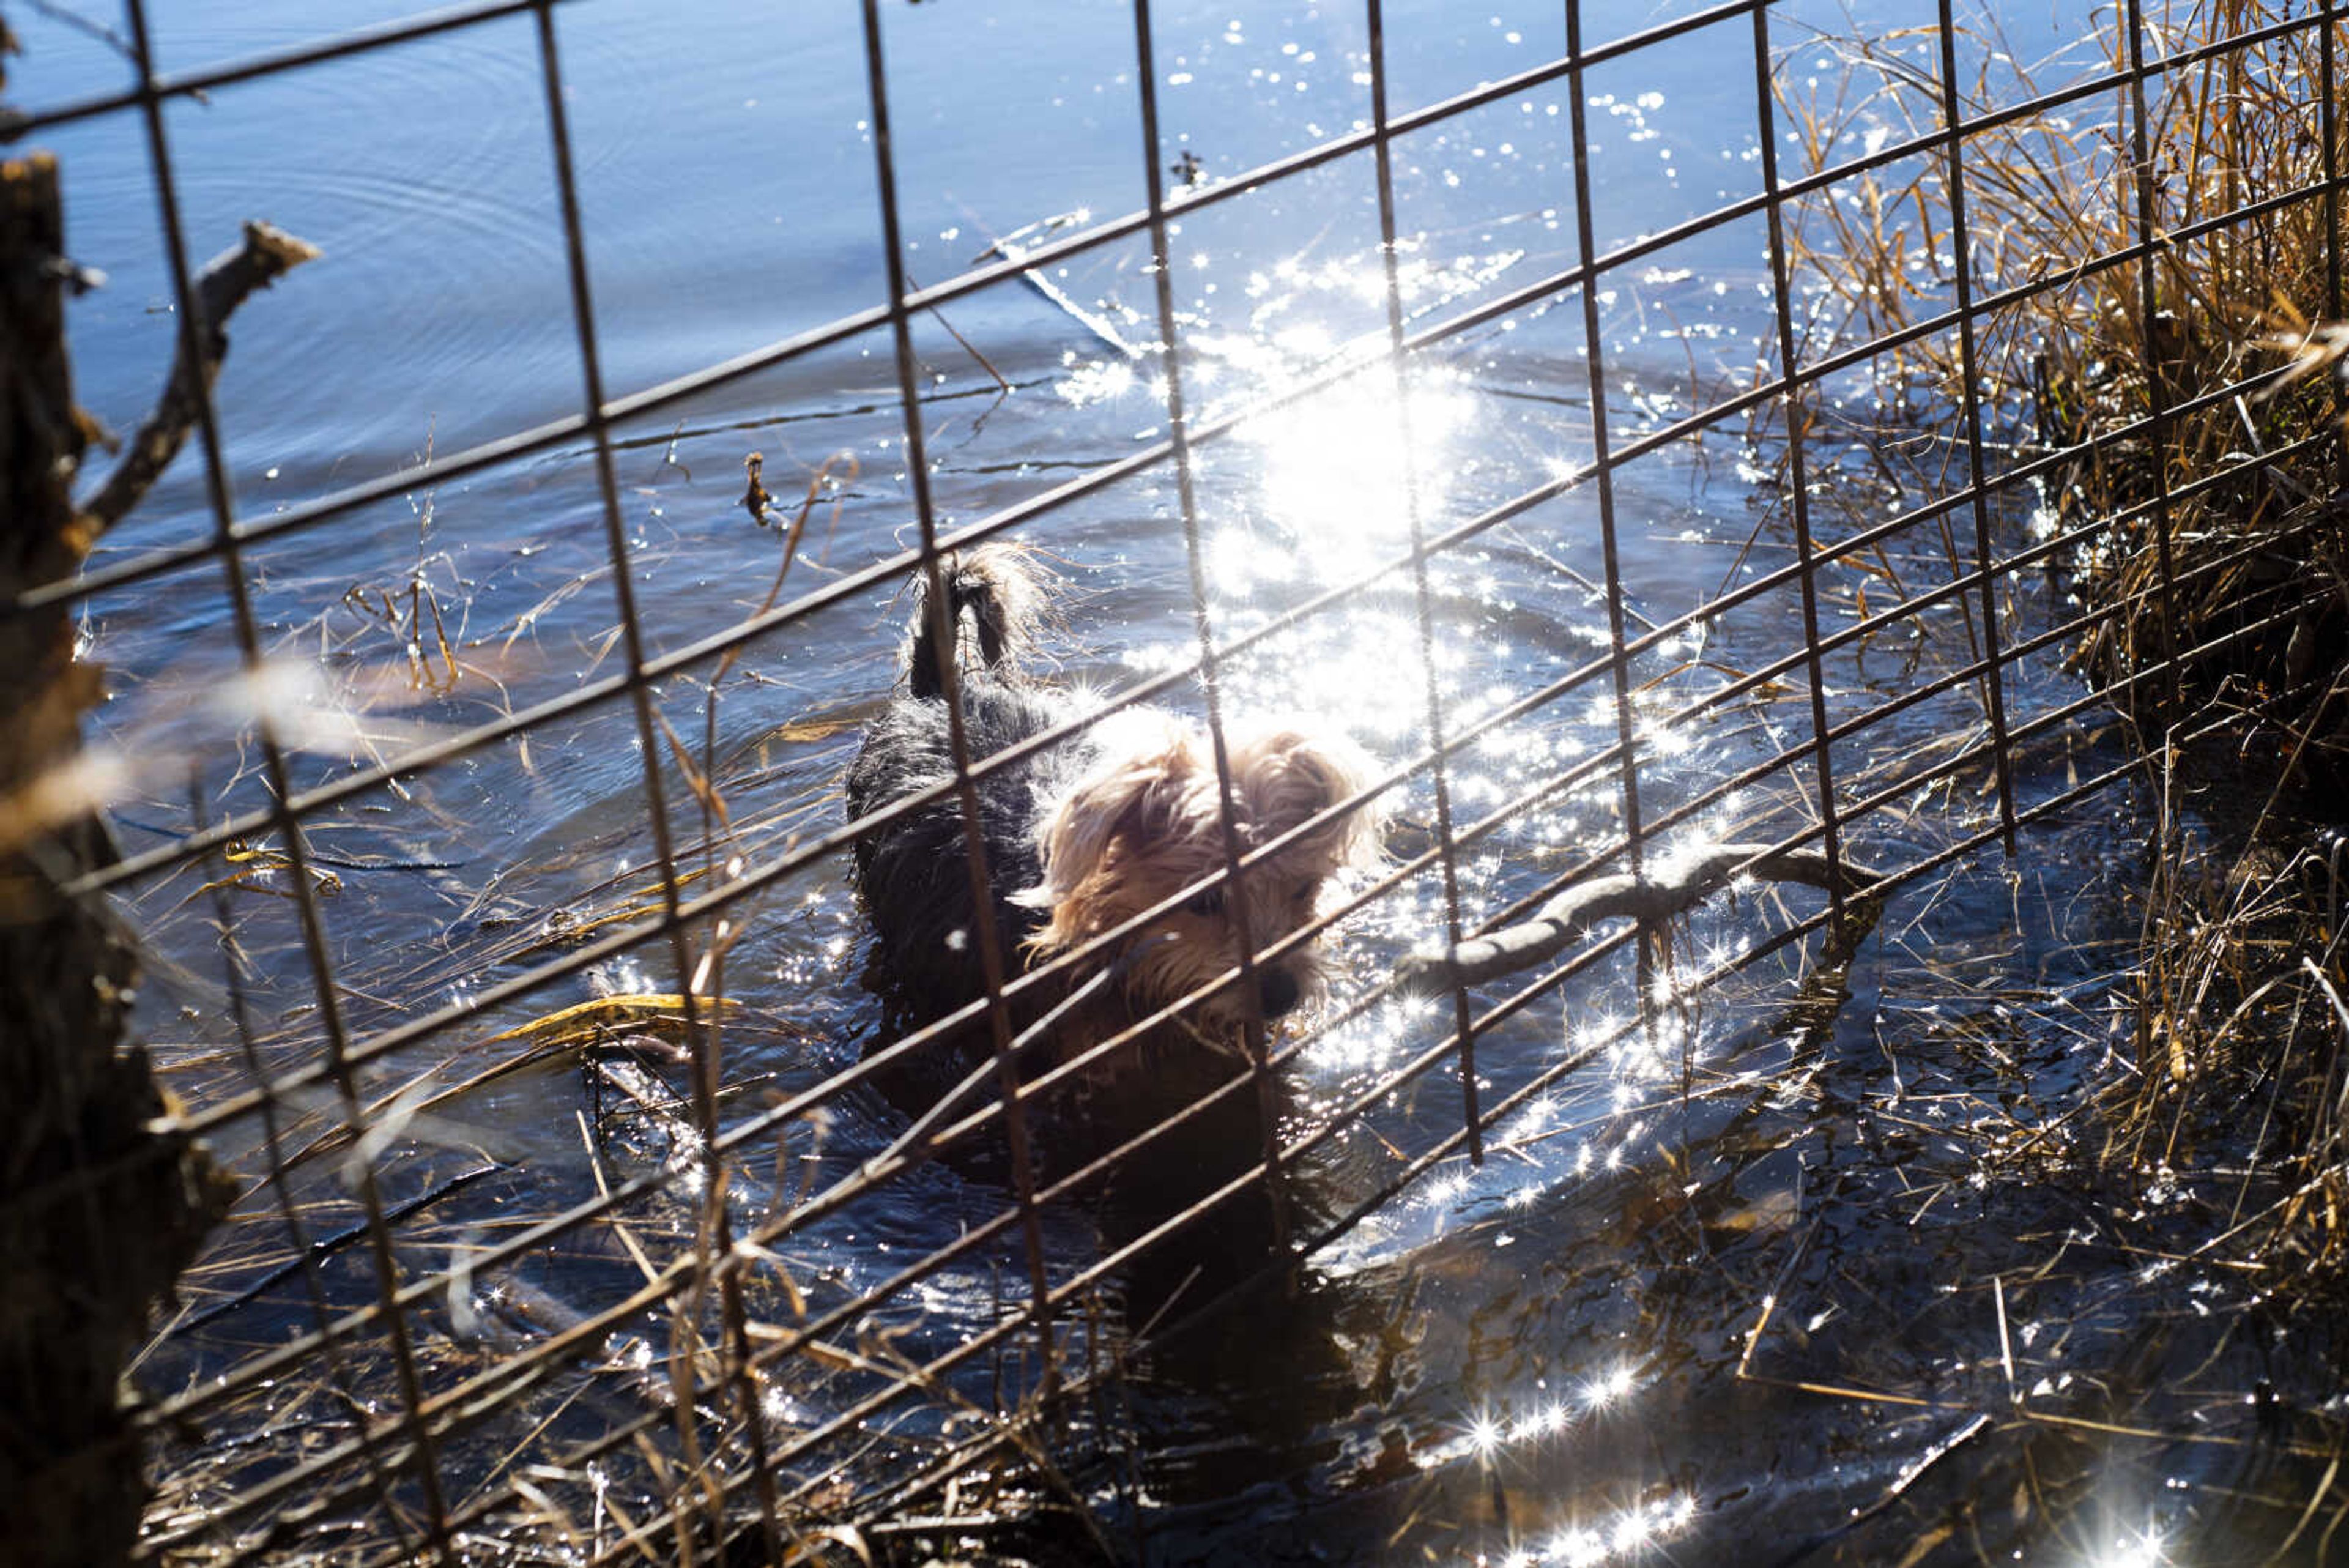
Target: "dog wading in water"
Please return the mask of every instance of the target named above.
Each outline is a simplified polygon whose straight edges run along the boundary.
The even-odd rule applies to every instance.
[[[1014,1038],[1035,1035],[1019,1058],[1023,1078],[1073,1059],[1179,1002],[1182,1007],[1073,1075],[1074,1113],[1092,1126],[1086,1143],[1143,1127],[1244,1069],[1249,1012],[1272,1023],[1319,994],[1323,974],[1315,943],[1267,952],[1309,922],[1330,877],[1374,857],[1371,813],[1333,810],[1361,790],[1368,763],[1349,742],[1288,724],[1232,732],[1226,745],[1234,822],[1243,863],[1237,889],[1228,885],[1224,817],[1212,740],[1199,726],[1159,710],[1111,712],[1029,756],[975,778],[993,920],[1006,980],[1081,955],[1009,1000]],[[952,647],[935,646],[926,588],[916,603],[903,658],[904,690],[869,726],[846,783],[850,812],[857,818],[954,778],[945,674],[951,659],[972,764],[1087,713],[1086,704],[1027,668],[1043,595],[1017,550],[985,546],[938,561]],[[935,800],[862,836],[855,845],[858,888],[878,938],[877,977],[902,1033],[985,996],[960,796],[948,788]],[[940,1044],[956,1074],[986,1063],[985,1020]],[[1195,996],[1255,954],[1253,998],[1236,981]],[[1153,909],[1133,930],[1102,940]]]

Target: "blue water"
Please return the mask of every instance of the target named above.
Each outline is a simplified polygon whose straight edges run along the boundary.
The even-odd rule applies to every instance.
[[[1484,1036],[1485,1103],[1599,1049],[1496,1131],[1481,1168],[1451,1159],[1315,1259],[1296,1295],[1259,1296],[1131,1367],[1071,1434],[1073,1475],[1122,1543],[1137,1516],[1152,1559],[1771,1562],[1869,1505],[1981,1409],[2006,1410],[1995,1305],[2023,1348],[2007,1350],[2057,1411],[2094,1384],[2127,1404],[2157,1380],[2128,1351],[2154,1320],[2143,1237],[2106,1232],[2046,1164],[2086,1131],[2029,1134],[2127,1069],[2114,979],[2139,927],[2147,808],[2126,790],[2032,826],[2007,863],[1994,847],[1903,892],[1848,964],[1801,941],[1610,1041],[1640,1010],[1628,950]],[[238,317],[216,397],[228,485],[246,521],[582,410],[584,388],[534,20],[524,16],[173,101],[171,168],[196,256],[264,216],[320,247]],[[556,28],[603,386],[635,393],[881,303],[886,295],[859,18],[853,7],[603,3],[562,7]],[[298,788],[529,706],[625,668],[592,449],[584,440],[266,541],[245,554]],[[647,910],[653,857],[636,728],[610,701],[334,807],[313,844],[341,864],[322,890],[345,1026],[357,1040],[481,992],[616,909]],[[1203,446],[1196,455],[1202,561],[1220,636],[1401,557],[1413,484],[1431,533],[1587,462],[1593,450],[1581,299],[1552,296],[1452,338],[1416,359],[1407,454],[1378,366]],[[1146,201],[1130,5],[948,1],[884,7],[899,204],[909,276],[934,286],[1078,213],[1118,216]],[[778,538],[737,507],[744,460],[788,503],[831,463],[786,598],[915,540],[893,346],[877,329],[616,431],[615,467],[649,653],[725,629],[764,601]],[[914,322],[932,495],[946,527],[1123,461],[1166,431],[1146,242],[1139,235]],[[1371,160],[1367,151],[1194,212],[1172,225],[1174,294],[1194,417],[1211,420],[1383,344],[1387,323]],[[886,694],[902,607],[878,588],[767,634],[729,671],[703,752],[703,690],[682,676],[656,693],[698,767],[715,763],[740,853],[755,867],[841,821],[834,788],[857,721]],[[1420,131],[1394,148],[1404,308],[1415,330],[1573,263],[1578,250],[1566,83],[1554,81]],[[127,848],[267,801],[215,561],[96,597],[88,608],[116,691],[101,737],[140,764]],[[1971,1439],[1818,1561],[1974,1561],[1962,1532],[1930,1540],[1944,1514],[2033,1561],[2097,1516],[2111,1541],[2079,1542],[2080,1562],[2206,1503],[2231,1463],[2028,1428]],[[1162,141],[1206,187],[1345,132],[1369,117],[1368,30],[1352,7],[1158,5]],[[1752,26],[1741,15],[1592,69],[1591,228],[1603,251],[1759,190]],[[1588,484],[1444,553],[1431,565],[1437,682],[1455,732],[1607,647],[1598,493]],[[1721,400],[1775,363],[1766,229],[1757,214],[1610,274],[1599,296],[1614,443]],[[856,1062],[879,1025],[840,858],[767,893],[746,919],[727,967],[729,1120]],[[403,1266],[443,1269],[516,1216],[543,1217],[678,1152],[625,1121],[591,1158],[574,1072],[504,1079],[393,1142],[378,1175],[396,1197],[453,1175],[477,1149],[515,1168],[405,1233]],[[74,257],[109,275],[70,312],[79,395],[110,426],[136,424],[175,339],[143,125],[129,112],[40,134],[65,161]],[[1183,516],[1163,465],[1023,525],[1067,579],[1055,655],[1070,680],[1113,688],[1194,652]],[[1742,420],[1661,449],[1617,474],[1613,493],[1626,602],[1661,623],[1792,557]],[[1691,718],[1684,706],[1797,643],[1800,600],[1786,587],[1696,625],[1632,663],[1648,818],[1806,732],[1801,671]],[[1410,578],[1392,575],[1233,662],[1224,699],[1235,708],[1303,711],[1397,761],[1425,743]],[[1442,1035],[1449,1009],[1389,1001],[1351,1012],[1405,949],[1441,928],[1432,874],[1407,879],[1332,938],[1341,974],[1334,1017],[1291,1069],[1305,1103],[1341,1104]],[[155,956],[143,1022],[182,1094],[199,1109],[245,1086],[203,883],[184,869],[123,890]],[[778,1267],[822,1310],[999,1212],[1007,1194],[984,1177],[935,1168],[775,1243]],[[1386,19],[1397,115],[1557,57],[1566,45],[1556,7],[1395,5]],[[1463,911],[1504,908],[1621,830],[1611,768],[1522,811],[1463,855]],[[1491,730],[1450,783],[1463,820],[1491,810],[1613,740],[1605,679]],[[235,890],[259,1044],[273,1068],[315,1061],[316,995],[281,878]],[[1313,1208],[1337,1213],[1458,1123],[1449,1068],[1385,1096],[1308,1167]],[[167,72],[202,71],[398,14],[311,5],[171,6],[154,24]],[[995,1321],[1026,1262],[1015,1241],[980,1250],[872,1316],[936,1355]],[[1969,619],[1952,604],[1829,662],[1832,721],[1964,664]],[[1847,802],[1928,763],[1983,720],[1973,687],[1959,685],[1836,749]],[[468,1475],[498,1474],[516,1433],[584,1441],[636,1407],[591,1368],[454,1447]],[[1977,770],[1854,826],[1865,857],[1899,864],[1982,829],[1996,799]],[[36,110],[122,86],[107,45],[34,13],[12,65],[18,107]],[[150,1386],[176,1387],[307,1323],[294,1285],[164,1345]],[[367,1074],[368,1095],[495,1060],[494,1031],[586,998],[575,980],[405,1049]],[[1836,625],[1953,569],[1937,531],[1821,576],[1823,612]],[[1785,5],[1769,13],[1800,97],[1835,80],[1812,29],[1909,29],[1930,8]],[[96,559],[104,567],[213,528],[194,457],[184,458]],[[584,1311],[641,1278],[616,1238],[593,1226],[520,1273]],[[1680,938],[1672,974],[1764,944],[1816,897],[1719,900]],[[1772,837],[1812,819],[1805,768],[1739,791],[1678,835]],[[2126,753],[2092,713],[2018,763],[2019,805],[2047,798]],[[815,1143],[818,1189],[882,1151],[905,1112],[868,1092],[835,1106]],[[1826,460],[1816,506],[1838,538],[1920,499]],[[257,1189],[198,1278],[233,1291],[285,1243]],[[846,1407],[854,1378],[791,1364],[773,1397],[789,1434]],[[911,1462],[942,1410],[926,1398],[881,1421],[874,1487]],[[1090,1267],[1105,1243],[1089,1214],[1056,1213],[1046,1231],[1056,1278]],[[2011,671],[2014,722],[2072,699],[2052,654]],[[675,988],[666,944],[650,943],[591,984],[622,992]],[[2010,640],[2058,611],[2037,574],[2001,590]],[[1668,22],[1693,6],[1588,8],[1592,43]],[[958,1376],[957,1393],[984,1404],[1034,1369],[989,1360]],[[2072,19],[2011,20],[2007,46],[2033,57],[2071,36]],[[473,1371],[461,1334],[424,1329],[435,1386]],[[779,1211],[760,1160],[733,1193],[745,1230]],[[219,1413],[219,1432],[258,1432],[286,1413],[273,1396]],[[329,1160],[304,1168],[319,1215],[349,1217]],[[657,1249],[690,1235],[674,1202],[639,1207]],[[266,1163],[245,1117],[214,1135],[242,1170]],[[2160,1286],[2225,1306],[2243,1283],[2200,1274]],[[1433,801],[1422,775],[1394,815],[1424,843]],[[702,833],[681,773],[667,768],[672,829]],[[355,1253],[325,1282],[344,1303],[374,1289]],[[2010,1506],[2030,1474],[2067,1505]]]

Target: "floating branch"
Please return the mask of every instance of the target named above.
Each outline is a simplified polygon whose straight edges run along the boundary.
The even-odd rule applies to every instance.
[[[225,324],[244,299],[295,267],[321,255],[316,247],[264,222],[247,222],[242,244],[212,259],[195,283],[201,315],[194,333],[181,335],[180,353],[163,393],[109,476],[83,512],[91,544],[128,514],[178,454],[200,415],[202,395],[215,381],[229,348]],[[191,362],[187,348],[191,338],[201,338],[199,356]]]
[[[1109,318],[1079,304],[1040,268],[1030,266],[1022,270],[1020,277],[1057,307],[1126,359],[1141,359],[1144,351],[1125,340]],[[1048,235],[1066,228],[1081,226],[1091,215],[1080,210],[1055,215],[1026,225],[992,243],[972,259],[976,263],[997,257],[1017,264],[1025,259],[1030,247],[1025,243],[1029,236],[1040,233]],[[1000,376],[982,359],[981,363],[1001,382]]]
[[[429,1070],[367,1106],[360,1119],[364,1127],[379,1128],[388,1117],[402,1128],[409,1128],[419,1116],[434,1112],[504,1077],[615,1039],[616,1027],[682,1024],[686,998],[677,993],[625,993],[592,999],[495,1033],[481,1044],[527,1039],[528,1049],[418,1099],[442,1069]],[[324,1133],[278,1162],[280,1175],[314,1158],[347,1147],[362,1137],[362,1129],[342,1125]],[[721,1010],[740,1005],[730,999],[698,993],[694,1000],[703,1008]]]
[[[1552,957],[1602,920],[1619,918],[1661,921],[1686,911],[1740,875],[1835,889],[1849,897],[1882,880],[1882,874],[1849,861],[1831,862],[1824,853],[1809,849],[1777,850],[1761,844],[1723,843],[1669,857],[1640,876],[1615,874],[1580,880],[1549,899],[1532,919],[1445,950],[1424,948],[1406,956],[1397,967],[1398,978],[1415,988],[1433,989],[1475,983],[1527,968]]]
[[[306,1250],[282,1262],[243,1288],[165,1326],[156,1336],[156,1343],[187,1332],[251,1303],[309,1263],[320,1263],[370,1234],[370,1222],[362,1220],[309,1242]],[[418,1196],[384,1210],[380,1220],[385,1227],[398,1224],[486,1176],[514,1168],[492,1160],[440,1182]]]

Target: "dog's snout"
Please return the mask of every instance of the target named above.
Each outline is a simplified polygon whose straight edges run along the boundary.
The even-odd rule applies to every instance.
[[[1271,970],[1263,972],[1259,978],[1259,991],[1263,1014],[1268,1018],[1279,1017],[1295,1008],[1300,999],[1300,989],[1295,977],[1284,971]]]

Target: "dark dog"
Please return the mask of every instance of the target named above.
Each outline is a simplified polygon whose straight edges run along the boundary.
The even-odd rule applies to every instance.
[[[1081,955],[1053,978],[1031,984],[1011,1007],[1014,1033],[1041,1033],[1021,1057],[1024,1076],[1069,1060],[1179,1002],[1183,1009],[1074,1075],[1087,1104],[1138,1127],[1178,1100],[1243,1069],[1249,1000],[1236,983],[1195,995],[1237,968],[1251,939],[1257,954],[1309,922],[1327,879],[1372,851],[1368,812],[1330,817],[1242,872],[1238,898],[1229,889],[1215,755],[1204,731],[1161,711],[1115,712],[976,784],[989,883],[988,907],[1007,980],[1069,954]],[[987,547],[940,561],[953,647],[933,645],[926,601],[917,597],[904,659],[905,691],[868,728],[846,783],[850,811],[858,818],[954,776],[943,676],[952,659],[973,764],[1088,711],[1078,699],[1033,677],[1024,664],[1042,601],[1035,580],[1016,551]],[[986,994],[958,796],[954,791],[857,841],[858,886],[879,940],[876,960],[883,991],[905,1028],[933,1021]],[[1226,751],[1243,856],[1320,816],[1359,791],[1365,764],[1347,742],[1280,727],[1235,735]],[[1257,1015],[1276,1021],[1319,992],[1322,973],[1309,944],[1255,962]],[[985,1061],[984,1024],[957,1040],[950,1064],[966,1069]],[[1179,900],[1134,931],[1103,943],[1104,935],[1167,900]]]

